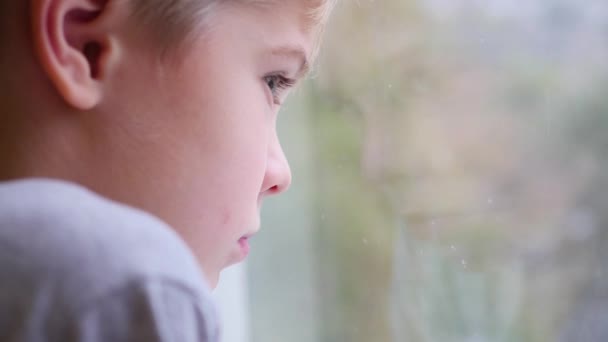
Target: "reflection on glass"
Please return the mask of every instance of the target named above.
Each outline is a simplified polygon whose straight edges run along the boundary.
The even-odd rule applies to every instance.
[[[282,204],[275,203],[265,214],[270,224],[259,242],[296,265],[277,275],[272,254],[254,256],[251,269],[253,333],[256,341],[299,341],[297,323],[289,333],[271,324],[287,321],[296,297],[304,312],[307,341],[569,341],[608,341],[608,160],[608,4],[602,0],[541,0],[526,3],[509,0],[476,1],[436,0],[347,1],[337,8],[316,76],[282,117],[287,152],[295,162],[293,194]]]

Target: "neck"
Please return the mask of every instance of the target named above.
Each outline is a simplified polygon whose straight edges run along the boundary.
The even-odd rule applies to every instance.
[[[41,177],[45,178],[74,179],[76,175],[74,166],[79,152],[73,146],[79,146],[76,142],[77,135],[67,122],[62,122],[51,115],[17,115],[13,114],[2,113],[5,119],[0,130],[0,180],[9,180],[22,178]]]

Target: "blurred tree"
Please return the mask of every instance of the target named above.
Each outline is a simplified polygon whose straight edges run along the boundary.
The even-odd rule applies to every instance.
[[[607,49],[603,27],[608,27],[608,9],[596,0],[594,10],[573,1],[543,1],[514,5],[510,0],[478,1],[426,1],[407,0],[363,1],[344,2],[337,8],[315,83],[305,92],[312,110],[311,131],[314,141],[316,182],[310,182],[315,189],[318,265],[322,331],[319,338],[327,342],[388,341],[556,341],[603,341],[605,323],[596,317],[606,312],[598,304],[608,300],[608,238],[605,227],[608,223],[608,177],[606,171],[608,103],[602,89],[608,84]],[[599,20],[597,8],[604,8],[603,20]]]

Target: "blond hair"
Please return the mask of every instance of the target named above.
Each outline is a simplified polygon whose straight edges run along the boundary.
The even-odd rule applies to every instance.
[[[154,35],[165,49],[169,49],[187,41],[209,25],[210,18],[217,8],[223,4],[231,3],[271,7],[285,1],[298,1],[302,2],[306,10],[303,14],[304,23],[306,27],[315,36],[315,44],[311,58],[316,57],[324,28],[330,13],[337,0],[132,0],[132,15],[146,27],[152,28]]]

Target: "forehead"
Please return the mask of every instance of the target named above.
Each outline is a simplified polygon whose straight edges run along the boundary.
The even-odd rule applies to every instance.
[[[235,2],[241,5],[246,5],[250,9],[258,12],[259,15],[276,19],[286,26],[297,27],[301,35],[306,37],[310,44],[308,58],[312,60],[316,55],[324,27],[335,0],[242,0]]]
[[[217,16],[214,17],[214,30],[222,30],[235,31],[235,34],[243,35],[252,43],[256,43],[262,48],[272,49],[279,54],[298,54],[300,49],[304,52],[306,59],[310,58],[315,39],[314,28],[310,25],[307,15],[307,8],[303,6],[303,1],[286,1],[274,4],[265,2],[260,4],[256,2],[255,6],[236,3],[229,3],[222,7]]]
[[[325,21],[336,0],[239,0],[238,3],[250,5],[254,5],[260,8],[272,9],[281,6],[285,6],[289,7],[293,10],[299,12],[307,26],[312,27]]]

